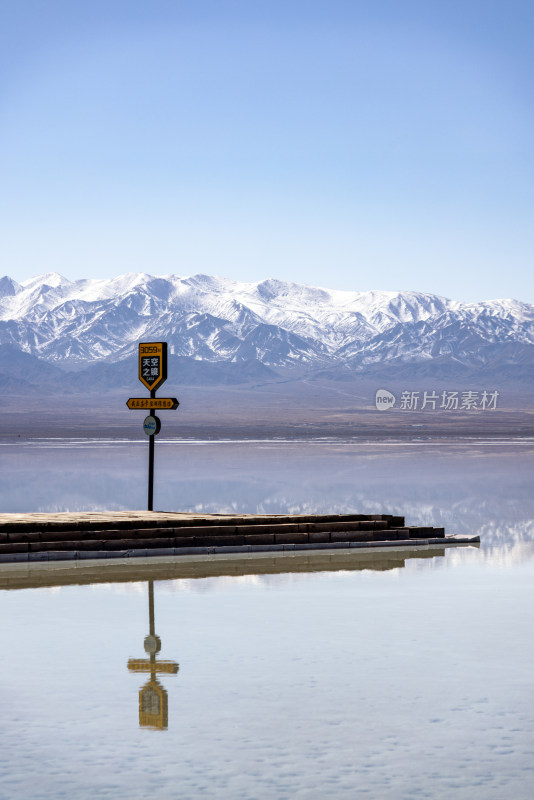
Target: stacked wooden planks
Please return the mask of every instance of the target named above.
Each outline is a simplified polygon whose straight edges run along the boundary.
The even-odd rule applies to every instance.
[[[156,512],[102,512],[104,513],[0,515],[0,561],[49,560],[71,558],[98,558],[139,555],[183,555],[204,552],[245,552],[273,549],[308,549],[397,542],[446,543],[444,528],[406,526],[404,517],[384,514],[365,515],[361,514],[293,515],[203,515]]]

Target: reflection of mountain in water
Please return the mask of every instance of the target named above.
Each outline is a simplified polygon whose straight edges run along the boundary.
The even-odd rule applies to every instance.
[[[503,546],[510,547],[534,541],[534,518],[530,511],[530,490],[525,488],[523,498],[519,491],[511,496],[504,486],[488,486],[484,497],[466,487],[462,496],[452,495],[439,483],[429,491],[428,487],[419,489],[415,486],[408,491],[405,487],[389,486],[386,505],[383,492],[372,489],[358,490],[351,486],[335,485],[319,487],[308,486],[306,499],[295,501],[302,489],[300,485],[282,488],[263,486],[264,497],[260,497],[259,487],[253,487],[257,502],[253,510],[265,514],[288,513],[332,513],[342,508],[344,513],[378,513],[382,511],[396,515],[405,515],[408,524],[444,527],[448,535],[480,535],[482,546]],[[213,486],[219,496],[208,503],[196,503],[190,507],[199,513],[230,512],[243,508],[239,502],[228,503],[228,498],[232,496],[228,486],[224,487]],[[190,497],[194,496],[194,490],[189,492]]]
[[[482,549],[499,546],[509,551],[534,540],[534,495],[530,484],[534,468],[534,454],[530,447],[507,444],[490,447],[476,442],[452,446],[438,444],[378,447],[341,441],[337,444],[259,443],[186,445],[169,443],[159,448],[156,457],[155,503],[158,508],[206,513],[386,513],[404,515],[408,524],[444,527],[448,535],[480,535]],[[3,479],[0,498],[4,511],[142,508],[146,500],[146,451],[139,445],[109,447],[24,448],[14,458],[15,448],[1,450]]]

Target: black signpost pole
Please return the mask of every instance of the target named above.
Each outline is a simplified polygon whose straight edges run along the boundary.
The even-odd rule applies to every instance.
[[[155,436],[150,434],[149,439],[149,454],[148,477],[148,511],[153,511],[153,495],[154,473],[154,458]],[[150,416],[155,417],[155,408],[150,408]],[[150,398],[155,398],[155,390],[150,390]]]
[[[149,436],[148,493],[148,511],[153,511],[154,461],[155,436],[160,432],[161,423],[155,413],[157,409],[168,409],[175,410],[179,405],[177,398],[156,398],[156,390],[167,378],[167,342],[145,342],[139,344],[139,379],[150,392],[150,398],[129,398],[126,405],[130,409],[148,410],[150,415],[145,418],[143,425],[144,432]]]

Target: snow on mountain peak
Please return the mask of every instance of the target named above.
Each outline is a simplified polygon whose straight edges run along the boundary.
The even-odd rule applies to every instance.
[[[55,288],[60,286],[69,285],[71,282],[63,276],[55,272],[51,272],[39,275],[21,282],[21,286],[26,289],[35,288],[44,285]]]
[[[133,352],[141,339],[167,340],[175,354],[199,359],[241,361],[258,359],[271,365],[350,363],[355,365],[400,359],[426,359],[443,352],[466,359],[465,352],[481,343],[516,343],[519,347],[534,346],[534,307],[514,300],[498,300],[467,304],[417,291],[340,291],[271,279],[251,284],[221,277],[198,274],[187,277],[130,272],[111,279],[86,279],[70,281],[55,273],[48,273],[18,284],[7,277],[0,280],[0,344],[10,344],[49,361],[118,361]]]
[[[21,290],[21,285],[8,276],[4,276],[0,278],[0,299],[5,297],[9,297],[14,296],[17,292]]]

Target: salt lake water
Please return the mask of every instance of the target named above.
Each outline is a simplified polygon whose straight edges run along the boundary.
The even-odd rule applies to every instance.
[[[481,546],[422,552],[398,551],[338,554],[331,562],[293,555],[217,562],[217,577],[202,563],[186,577],[173,575],[172,559],[139,561],[133,572],[74,570],[68,565],[0,566],[1,639],[0,798],[203,798],[261,800],[340,798],[531,798],[534,792],[534,491],[534,442],[528,440],[361,443],[350,441],[195,442],[163,440],[157,443],[155,507],[167,510],[267,512],[349,512],[405,514],[408,524],[445,525],[448,534],[481,535]],[[1,511],[92,510],[146,507],[146,442],[35,439],[0,443]],[[143,642],[150,629],[149,588],[153,586],[155,631],[162,643],[155,661],[178,663],[178,673],[133,671],[131,659],[150,661]],[[152,681],[153,703],[139,700],[139,692]]]

